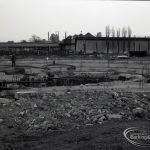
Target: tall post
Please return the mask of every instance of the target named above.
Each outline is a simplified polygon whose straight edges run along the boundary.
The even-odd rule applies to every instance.
[[[149,57],[150,49],[150,38],[148,38],[148,55]]]
[[[58,32],[58,41],[59,39],[59,30]]]
[[[67,37],[67,33],[65,31],[65,40]]]
[[[48,42],[49,40],[49,31],[48,33]]]

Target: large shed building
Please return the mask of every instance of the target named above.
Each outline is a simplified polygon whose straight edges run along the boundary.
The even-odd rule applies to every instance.
[[[73,38],[70,37],[65,39],[64,41],[65,49],[69,50],[72,52],[77,53],[88,54],[99,53],[97,54],[104,53],[120,54],[125,53],[131,53],[132,56],[136,55],[140,56],[140,52],[141,54],[141,56],[146,55],[148,55],[150,52],[150,38],[142,37],[95,37],[89,33],[88,33],[85,35],[80,34],[80,35]],[[68,44],[70,43],[70,45]],[[69,41],[70,39],[70,42]]]

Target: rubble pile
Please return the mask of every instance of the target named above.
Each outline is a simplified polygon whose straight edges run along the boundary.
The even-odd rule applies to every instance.
[[[54,93],[39,93],[19,96],[19,99],[11,100],[7,100],[5,104],[3,99],[0,99],[0,124],[5,123],[10,126],[16,129],[20,129],[25,134],[29,134],[33,132],[51,132],[54,130],[70,130],[74,128],[78,128],[91,125],[104,123],[106,121],[118,119],[134,120],[135,119],[145,119],[150,120],[150,99],[149,95],[144,94],[140,93],[129,93],[123,91],[111,90],[105,90],[101,91],[89,90],[85,91],[81,90],[76,90],[74,91],[68,90],[63,93],[59,94]]]

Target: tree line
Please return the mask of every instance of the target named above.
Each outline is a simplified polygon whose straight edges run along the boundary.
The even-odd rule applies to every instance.
[[[126,37],[131,38],[132,34],[132,28],[131,30],[130,26],[126,27],[121,28],[123,29],[117,28],[116,31],[114,27],[111,28],[108,24],[105,28],[105,29],[106,42],[107,54],[109,53],[110,41],[109,37],[116,37],[118,38],[117,43],[117,50],[119,54],[120,50],[120,42],[119,38],[120,38],[122,34],[123,40],[123,54],[125,51],[125,42],[126,38],[125,40]],[[130,49],[131,42],[129,38],[128,43],[128,52]],[[112,46],[114,51],[114,45],[115,45],[114,41],[112,41]]]
[[[132,30],[130,26],[126,27],[121,28],[123,29],[119,28],[116,29],[116,31],[114,27],[111,28],[108,24],[105,28],[105,33],[106,37],[121,37],[122,34],[122,37],[131,37],[132,35]]]
[[[46,39],[43,39],[38,36],[34,34],[34,35],[31,36],[28,41],[24,40],[20,41],[23,43],[29,42],[38,43],[43,43],[48,41]],[[58,43],[59,41],[59,35],[54,33],[53,32],[50,36],[49,38],[48,36],[48,40],[49,42],[54,43]]]

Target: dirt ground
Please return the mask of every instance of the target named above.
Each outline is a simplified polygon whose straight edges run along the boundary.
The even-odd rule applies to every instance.
[[[52,133],[40,135],[37,134],[32,136],[27,136],[19,134],[12,134],[11,136],[11,131],[12,129],[6,131],[2,130],[1,134],[2,133],[4,132],[10,136],[7,137],[3,136],[0,136],[1,141],[0,142],[0,149],[3,150],[27,150],[25,149],[34,150],[136,150],[149,150],[149,147],[141,147],[135,146],[127,142],[127,141],[123,136],[123,132],[126,128],[133,127],[138,125],[139,127],[143,126],[148,127],[150,126],[150,122],[140,120],[142,121],[111,121],[107,122],[102,125],[97,125],[89,127],[78,129],[77,129],[70,131],[55,131]]]
[[[106,83],[92,84],[73,86],[47,87],[33,88],[17,89],[10,91],[4,91],[0,92],[1,97],[0,98],[0,150],[27,150],[25,149],[34,150],[131,150],[137,149],[138,150],[147,150],[150,148],[135,146],[129,143],[123,136],[123,132],[126,128],[133,127],[150,127],[150,87],[149,83],[145,83],[141,89],[140,82],[129,81],[125,82],[118,81]],[[146,68],[144,72],[148,73],[149,71],[148,66],[150,61],[142,61],[137,63],[137,61],[129,60],[128,62],[124,61],[118,61],[108,64],[107,60],[71,60],[57,59],[55,63],[62,64],[60,63],[75,65],[78,69],[75,71],[96,72],[101,72],[112,68],[120,72],[130,73],[134,76],[142,72],[143,66]],[[38,69],[44,65],[52,62],[47,62],[43,59],[33,59],[29,59],[17,60],[17,65],[24,67],[31,67],[31,71],[40,72]],[[0,66],[0,71],[10,67],[10,61],[6,59],[2,59]],[[11,79],[11,76],[5,76],[2,72],[1,77]]]

